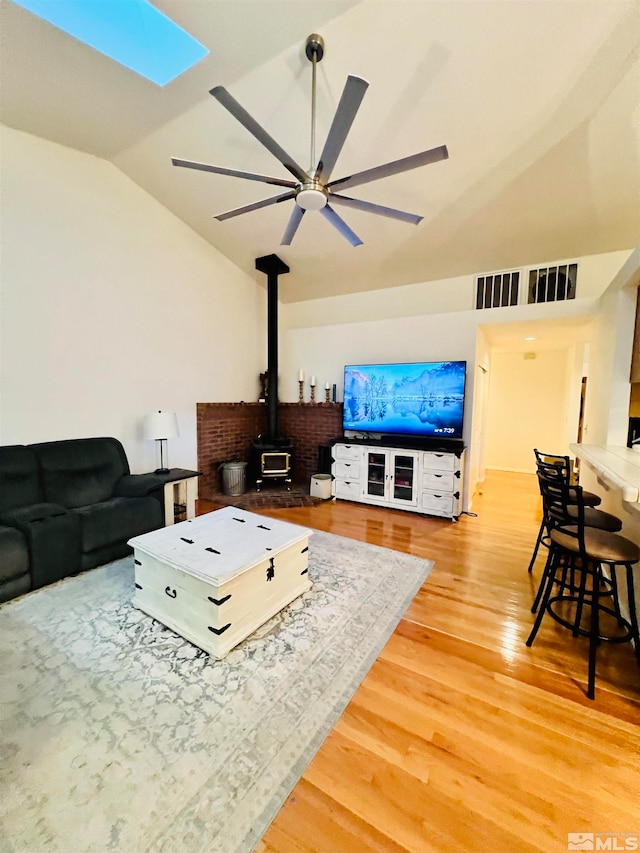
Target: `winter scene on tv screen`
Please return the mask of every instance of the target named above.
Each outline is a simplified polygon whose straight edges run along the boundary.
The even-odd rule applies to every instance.
[[[345,367],[344,397],[344,430],[451,438],[462,438],[463,406],[466,362],[437,362],[431,363],[372,365],[354,365]]]

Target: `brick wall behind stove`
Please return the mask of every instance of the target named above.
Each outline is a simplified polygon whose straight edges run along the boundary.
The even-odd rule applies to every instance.
[[[199,482],[199,497],[209,498],[222,492],[222,487],[219,467],[222,462],[234,460],[248,461],[250,448],[258,435],[267,431],[267,406],[257,403],[198,403],[197,408],[197,431],[198,469],[204,473]],[[283,403],[278,406],[279,431],[293,441],[294,463],[293,479],[298,483],[308,485],[311,477],[317,470],[319,446],[326,445],[342,435],[342,403],[305,404]]]
[[[219,468],[220,464],[227,461],[248,461],[249,451],[257,436],[267,430],[267,414],[266,405],[257,403],[197,403],[197,436],[198,470],[203,473],[199,480],[199,497],[209,498],[222,492],[222,486]]]
[[[292,439],[294,458],[294,480],[299,483],[308,485],[313,474],[318,472],[318,446],[329,444],[343,434],[342,423],[342,403],[301,404],[285,403],[279,405],[279,427],[281,432]]]

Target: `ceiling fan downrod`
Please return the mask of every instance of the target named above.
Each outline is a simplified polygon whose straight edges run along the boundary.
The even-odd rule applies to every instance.
[[[306,41],[305,50],[306,56],[312,64],[311,122],[311,136],[310,167],[309,171],[311,176],[314,177],[316,169],[315,146],[316,124],[316,63],[322,60],[324,53],[324,39],[319,35],[314,33],[308,36]]]

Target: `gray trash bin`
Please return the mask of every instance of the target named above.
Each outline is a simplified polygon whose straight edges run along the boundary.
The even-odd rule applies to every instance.
[[[230,496],[238,496],[244,494],[246,490],[246,471],[247,463],[242,461],[231,461],[222,464],[222,478],[223,494]]]

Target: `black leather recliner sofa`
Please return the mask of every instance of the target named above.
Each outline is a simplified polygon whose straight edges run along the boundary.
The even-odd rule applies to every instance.
[[[124,449],[118,439],[106,437],[57,441],[36,444],[0,447],[0,601],[5,601],[29,591],[129,554],[131,549],[126,542],[132,537],[163,526],[162,478],[152,474],[131,475]]]

